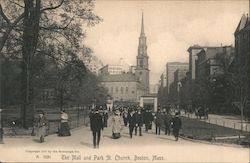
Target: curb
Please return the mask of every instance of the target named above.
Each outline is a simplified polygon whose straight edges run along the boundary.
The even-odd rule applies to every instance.
[[[192,142],[196,142],[200,143],[213,145],[222,146],[228,147],[243,148],[248,148],[250,147],[241,146],[243,145],[231,144],[224,143],[210,142],[196,139],[192,139],[182,136],[179,137],[185,140],[191,141]]]

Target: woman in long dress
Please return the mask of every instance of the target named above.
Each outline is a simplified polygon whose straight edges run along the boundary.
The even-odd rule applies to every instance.
[[[61,120],[60,127],[58,135],[61,136],[71,136],[69,124],[68,126],[68,118],[69,120],[68,114],[64,111],[66,110],[62,110],[61,113]]]
[[[47,134],[46,135],[47,131],[47,126],[48,122],[46,116],[45,118],[45,114],[42,110],[39,114],[39,117],[37,123],[37,136],[40,140],[41,143],[44,142],[44,138]]]
[[[117,139],[121,137],[121,134],[120,133],[122,129],[123,121],[120,115],[120,111],[118,110],[117,109],[114,113],[114,117],[113,115],[111,122],[112,130],[112,137],[113,139]]]

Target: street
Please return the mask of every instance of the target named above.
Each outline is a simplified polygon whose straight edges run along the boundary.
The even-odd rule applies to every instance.
[[[55,134],[47,136],[44,143],[39,143],[36,137],[27,136],[25,137],[4,137],[4,144],[0,145],[1,161],[5,162],[6,161],[10,162],[21,161],[25,162],[30,161],[42,162],[61,161],[76,161],[85,162],[98,161],[102,162],[106,159],[111,159],[105,161],[114,162],[149,162],[153,161],[158,162],[241,162],[249,162],[249,149],[236,146],[235,147],[231,147],[193,142],[181,139],[178,142],[174,141],[174,136],[167,136],[163,134],[159,136],[154,134],[154,125],[152,130],[147,133],[143,132],[143,136],[134,136],[130,140],[127,126],[123,129],[121,138],[115,140],[111,138],[111,128],[109,127],[104,129],[101,137],[100,148],[98,149],[93,149],[92,142],[92,134],[89,127],[83,127],[72,130],[72,136],[68,137],[59,137]],[[15,157],[13,157],[13,153],[15,153]]]

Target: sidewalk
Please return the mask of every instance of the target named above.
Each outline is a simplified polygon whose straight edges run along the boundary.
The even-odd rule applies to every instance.
[[[131,140],[128,133],[128,127],[124,127],[121,138],[115,140],[111,138],[111,128],[105,128],[101,136],[100,149],[93,149],[92,140],[92,134],[89,127],[83,127],[72,130],[72,136],[68,137],[58,137],[56,134],[47,136],[44,143],[39,143],[36,137],[28,136],[20,138],[4,137],[4,144],[0,144],[0,150],[1,156],[0,161],[5,162],[62,162],[105,162],[164,162],[238,162],[247,163],[249,160],[249,149],[238,147],[229,147],[193,142],[181,139],[178,142],[174,141],[174,136],[159,135],[155,135],[154,128],[147,133],[143,132],[143,136],[134,136]],[[109,155],[112,160],[105,160]],[[79,156],[79,160],[76,159],[75,155]],[[154,156],[159,160],[153,160]],[[232,153],[237,153],[237,155],[232,155]],[[91,159],[85,159],[87,157]]]

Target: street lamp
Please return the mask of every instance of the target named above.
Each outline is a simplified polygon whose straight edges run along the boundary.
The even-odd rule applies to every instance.
[[[182,87],[182,83],[179,81],[177,85],[178,98],[178,102],[180,105],[180,88]]]

